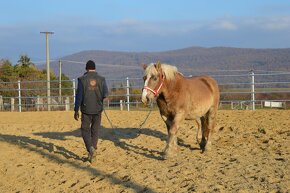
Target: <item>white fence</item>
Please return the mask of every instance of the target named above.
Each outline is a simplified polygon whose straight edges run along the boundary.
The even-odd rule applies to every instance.
[[[70,110],[72,105],[74,104],[75,88],[75,80],[62,80],[61,82],[57,81],[50,81],[50,90],[52,94],[49,96],[50,100],[48,100],[47,91],[47,81],[28,81],[6,82],[0,82],[0,111],[20,111],[18,112],[34,110],[40,111],[43,110]],[[66,87],[63,86],[67,83]]]
[[[213,73],[197,73],[194,75],[205,74],[209,74],[218,81],[221,95],[220,108],[227,109],[250,109],[254,110],[257,108],[290,108],[290,72],[281,72],[237,71],[238,73],[231,71],[227,71],[230,75],[220,71]],[[50,90],[52,94],[49,101],[46,92],[46,81],[0,82],[0,111],[29,111],[51,110],[72,110],[74,105],[76,86],[75,80],[70,80],[66,81],[50,81],[52,85]],[[127,78],[121,79],[111,79],[107,78],[107,83],[110,91],[109,100],[104,106],[108,109],[112,108],[130,111],[131,110],[146,110],[141,101],[141,92],[143,85],[143,78]],[[70,84],[67,87],[59,86],[65,83]],[[278,106],[272,105],[280,103]]]

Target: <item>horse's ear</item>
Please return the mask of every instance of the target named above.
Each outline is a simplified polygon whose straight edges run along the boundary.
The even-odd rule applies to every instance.
[[[161,69],[161,64],[159,60],[158,60],[156,64],[156,66],[157,70]]]
[[[147,68],[147,64],[143,64],[143,69],[145,70]]]

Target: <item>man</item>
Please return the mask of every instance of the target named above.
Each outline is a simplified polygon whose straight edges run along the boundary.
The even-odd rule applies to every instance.
[[[98,135],[101,124],[101,115],[103,108],[103,101],[108,95],[108,89],[106,83],[105,78],[99,75],[96,71],[95,65],[94,61],[90,60],[86,64],[86,73],[82,76],[78,78],[78,83],[74,111],[75,111],[74,115],[74,119],[77,120],[79,119],[79,107],[82,113],[81,122],[81,130],[83,141],[84,139],[85,146],[88,152],[88,160],[92,163],[96,156],[96,152],[98,139]]]

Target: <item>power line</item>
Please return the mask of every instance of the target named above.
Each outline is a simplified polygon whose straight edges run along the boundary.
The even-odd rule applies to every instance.
[[[138,69],[140,68],[141,70],[141,66],[124,65],[116,64],[103,64],[95,63],[96,66],[111,67],[128,68],[134,68]],[[64,60],[60,59],[62,62],[67,63],[85,64],[87,63],[85,62],[76,61],[68,60]],[[33,63],[39,64],[47,62],[45,61],[33,61]],[[56,62],[60,60],[58,60],[49,60],[52,62]]]
[[[142,67],[136,66],[127,65],[113,64],[101,64],[97,63],[94,65],[98,66],[111,67],[117,67],[132,68],[140,68]],[[82,64],[86,64],[86,62],[82,62],[69,60],[62,60],[60,61],[67,62]]]

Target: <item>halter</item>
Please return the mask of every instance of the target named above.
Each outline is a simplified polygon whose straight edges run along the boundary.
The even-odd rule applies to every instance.
[[[164,77],[163,75],[162,81],[157,89],[151,89],[150,87],[146,86],[142,89],[145,89],[151,91],[154,95],[155,98],[158,94],[158,93],[162,87],[164,82]]]

